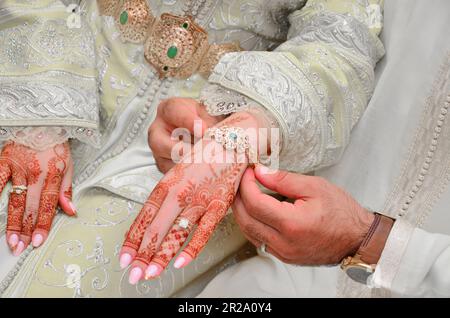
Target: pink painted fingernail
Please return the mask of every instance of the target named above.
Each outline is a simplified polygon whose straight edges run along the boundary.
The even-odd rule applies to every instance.
[[[159,275],[161,271],[156,265],[153,264],[149,266],[146,271],[146,277],[144,278],[148,279],[153,278]]]
[[[14,256],[19,256],[24,251],[25,247],[25,246],[24,242],[20,241],[17,245],[13,253]]]
[[[11,248],[15,248],[19,241],[19,236],[16,234],[12,234],[10,237],[8,242]]]
[[[73,203],[70,201],[69,203],[69,207],[71,208],[73,215],[77,215],[76,209]]]
[[[186,261],[185,257],[181,256],[179,256],[176,260],[174,264],[174,267],[177,269],[179,269],[185,266],[186,262]]]
[[[121,269],[124,269],[129,266],[132,260],[132,256],[130,254],[126,253],[125,253],[120,256],[120,265]]]
[[[32,243],[33,247],[37,248],[38,247],[43,243],[43,236],[40,234],[35,234],[32,239]]]
[[[142,277],[143,273],[142,269],[140,267],[136,267],[132,269],[129,276],[129,283],[132,285],[136,285]]]

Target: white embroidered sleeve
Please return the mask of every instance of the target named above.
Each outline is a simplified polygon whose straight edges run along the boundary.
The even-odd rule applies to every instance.
[[[72,13],[61,1],[38,0],[29,2],[13,1],[7,0],[0,9],[0,141],[10,140],[43,146],[45,141],[52,143],[70,138],[76,138],[94,146],[98,146],[99,101],[94,40],[90,28],[80,15],[81,23],[77,25],[69,24]]]
[[[303,8],[291,14],[289,20],[291,25],[287,41],[272,52],[241,52],[227,54],[222,58],[209,79],[210,86],[205,89],[216,91],[215,97],[208,99],[207,104],[212,114],[227,113],[240,110],[249,100],[267,109],[276,119],[281,130],[281,139],[280,168],[300,172],[312,171],[335,163],[340,157],[348,143],[351,130],[364,111],[372,94],[374,83],[374,68],[377,62],[384,54],[384,48],[377,36],[380,31],[382,18],[381,13],[382,1],[374,0],[361,1],[343,0],[310,0]],[[224,92],[222,99],[217,92],[221,90]]]
[[[429,233],[421,229],[416,228],[402,220],[397,220],[391,232],[371,282],[373,287],[380,288],[388,295],[395,297],[450,297],[450,236],[439,234]]]

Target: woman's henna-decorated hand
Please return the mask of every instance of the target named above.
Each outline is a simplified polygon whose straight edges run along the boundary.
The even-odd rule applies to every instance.
[[[217,226],[224,217],[234,200],[243,173],[248,165],[247,161],[238,161],[236,153],[225,149],[219,144],[215,142],[202,140],[196,144],[191,152],[185,156],[183,162],[176,165],[171,169],[155,188],[128,232],[120,254],[120,264],[123,269],[131,264],[131,268],[129,280],[131,284],[135,284],[144,277],[151,278],[158,277],[181,249],[188,237],[192,233],[190,241],[180,253],[175,261],[174,266],[178,268],[184,267],[197,256],[206,244]],[[253,115],[246,113],[241,113],[230,116],[218,125],[238,126],[245,128],[260,127],[260,123]],[[205,155],[205,149],[210,149],[206,152],[214,159],[208,162],[196,163],[189,163],[201,150]],[[223,156],[230,155],[237,160],[226,161]]]
[[[144,277],[150,278],[158,276],[167,266],[172,259],[179,251],[192,231],[194,232],[192,238],[180,255],[185,260],[181,267],[197,256],[206,244],[216,227],[226,214],[234,199],[242,174],[247,166],[246,164],[208,164],[195,164],[179,163],[169,172],[155,188],[128,232],[121,253],[120,261],[122,268],[127,267],[132,261],[132,269],[130,275],[130,283],[134,284]],[[189,221],[189,226],[185,228],[177,222],[181,217]]]
[[[71,157],[69,143],[60,144],[43,151],[37,151],[30,148],[10,141],[3,148],[0,158],[0,191],[2,191],[7,183],[11,178],[13,187],[26,186],[26,191],[11,191],[9,199],[7,223],[7,242],[16,256],[21,254],[30,243],[35,247],[39,247],[46,239],[51,227],[58,203],[66,214],[73,217],[76,213],[72,201],[72,185],[73,165]]]

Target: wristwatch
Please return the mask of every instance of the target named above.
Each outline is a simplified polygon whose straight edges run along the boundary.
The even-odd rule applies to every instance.
[[[375,218],[367,234],[355,255],[344,258],[341,264],[341,268],[349,277],[355,281],[363,284],[367,284],[367,280],[374,272],[383,250],[388,237],[395,220],[391,218],[375,212]]]

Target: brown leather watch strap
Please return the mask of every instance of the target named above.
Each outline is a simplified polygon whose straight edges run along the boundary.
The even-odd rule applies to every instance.
[[[377,264],[380,258],[388,237],[393,225],[395,220],[386,216],[376,213],[375,212],[375,217],[373,222],[365,238],[362,243],[357,252],[363,262],[370,265]]]

